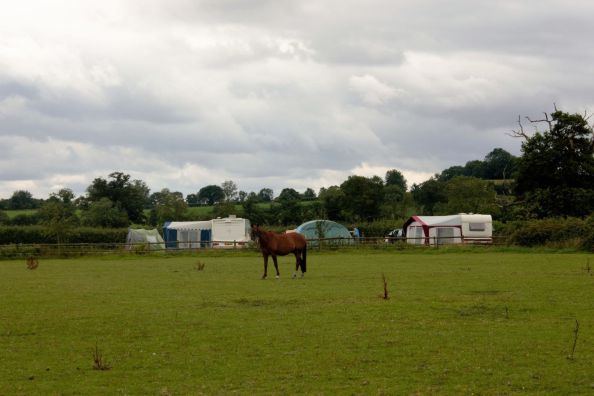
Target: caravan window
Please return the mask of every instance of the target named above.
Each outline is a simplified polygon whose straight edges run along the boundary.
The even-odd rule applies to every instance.
[[[442,244],[451,244],[455,242],[454,239],[455,235],[454,231],[456,230],[452,227],[438,227],[437,230],[437,243],[441,245]]]
[[[472,231],[485,231],[486,227],[485,223],[469,223],[469,230]]]

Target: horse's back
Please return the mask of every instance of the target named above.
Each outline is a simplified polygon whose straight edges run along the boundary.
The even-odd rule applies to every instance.
[[[301,249],[306,246],[306,241],[303,235],[299,233],[295,232],[293,233],[289,233],[285,234],[286,238],[292,241],[296,249]]]
[[[285,234],[275,234],[274,242],[269,244],[269,246],[267,247],[271,254],[285,255],[296,251],[300,251],[304,249],[306,245],[306,241],[302,234],[296,233],[287,233]]]

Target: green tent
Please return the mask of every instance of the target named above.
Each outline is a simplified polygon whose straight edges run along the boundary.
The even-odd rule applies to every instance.
[[[145,246],[149,250],[165,250],[165,244],[163,239],[159,233],[157,229],[148,230],[142,229],[129,229],[126,242],[127,246],[126,247],[129,251],[139,246]]]
[[[297,227],[295,231],[303,235],[307,239],[309,244],[317,244],[317,239],[330,239],[327,243],[338,244],[353,244],[354,240],[347,228],[340,224],[329,220],[313,220],[302,224],[298,227]]]

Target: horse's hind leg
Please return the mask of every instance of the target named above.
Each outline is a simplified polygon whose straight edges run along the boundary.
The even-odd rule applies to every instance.
[[[294,253],[296,260],[295,271],[292,277],[292,278],[296,278],[297,276],[297,272],[301,264],[300,253],[300,252],[296,251],[298,252],[294,252]]]
[[[280,276],[280,275],[277,262],[277,257],[276,255],[272,255],[273,261],[276,271],[276,278],[279,278]]]

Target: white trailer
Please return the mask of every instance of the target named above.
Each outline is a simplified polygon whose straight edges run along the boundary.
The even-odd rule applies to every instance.
[[[407,243],[412,244],[433,245],[456,244],[488,244],[492,243],[492,219],[491,215],[479,214],[458,214],[447,216],[413,216],[404,223],[403,228]]]
[[[238,218],[233,215],[226,218],[218,218],[212,220],[212,247],[219,248],[224,248],[245,247],[251,239],[251,227],[249,219]]]

